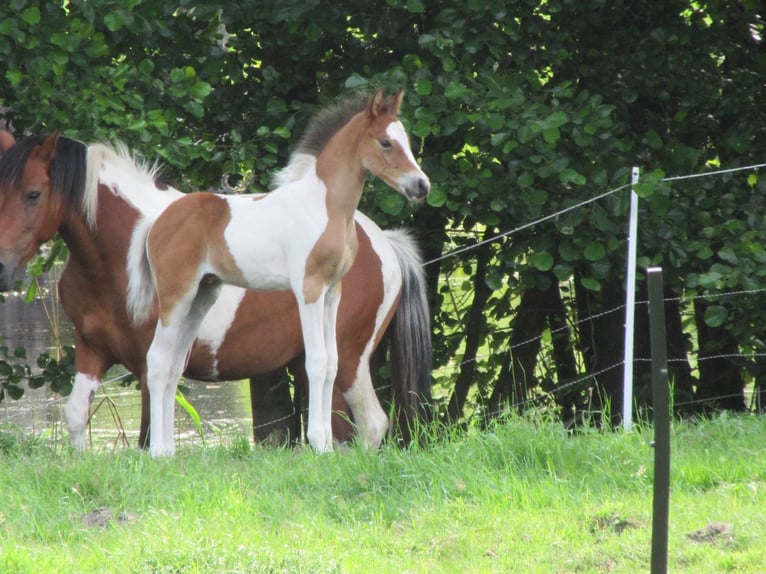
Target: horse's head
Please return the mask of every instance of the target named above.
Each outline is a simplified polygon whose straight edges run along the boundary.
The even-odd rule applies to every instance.
[[[382,91],[378,91],[369,100],[366,110],[366,117],[368,124],[365,141],[363,143],[363,160],[365,168],[410,200],[423,200],[430,190],[430,181],[418,164],[411,149],[407,133],[398,117],[403,97],[403,91],[392,97],[385,97]]]
[[[4,130],[0,134],[0,220],[0,291],[12,290],[17,271],[33,257],[40,245],[54,236],[63,216],[62,201],[51,191],[50,163],[55,158],[58,133],[31,141],[34,145],[16,143],[12,135]]]

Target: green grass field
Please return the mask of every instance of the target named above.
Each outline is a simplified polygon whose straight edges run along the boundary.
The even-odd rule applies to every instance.
[[[419,572],[649,572],[651,542],[652,465],[651,429],[622,432],[590,432],[570,437],[558,424],[511,419],[485,432],[472,431],[413,450],[384,449],[373,453],[354,448],[319,456],[307,449],[285,450],[250,447],[246,438],[235,438],[224,446],[185,448],[174,459],[156,460],[132,450],[78,454],[6,433],[0,435],[0,573],[82,573]],[[766,572],[766,418],[728,416],[694,424],[676,423],[673,430],[669,551],[671,572]]]

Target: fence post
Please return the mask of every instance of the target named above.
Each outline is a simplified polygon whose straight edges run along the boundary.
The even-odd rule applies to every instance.
[[[628,253],[626,271],[626,295],[624,359],[622,421],[624,430],[630,430],[632,426],[633,378],[634,337],[635,325],[635,297],[637,242],[637,219],[638,197],[634,189],[639,180],[639,167],[632,167],[632,173],[630,210],[628,236]]]
[[[647,268],[649,302],[651,355],[654,413],[654,480],[653,503],[651,574],[665,574],[667,570],[670,469],[670,417],[664,303],[664,295],[662,269],[658,267]]]

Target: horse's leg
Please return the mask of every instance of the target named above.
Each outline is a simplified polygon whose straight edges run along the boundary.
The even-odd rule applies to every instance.
[[[139,383],[141,395],[141,415],[138,443],[139,449],[148,449],[150,442],[150,395],[148,390],[146,372],[140,378]]]
[[[100,384],[102,376],[111,363],[93,351],[87,343],[82,338],[79,332],[76,333],[75,360],[76,374],[74,380],[74,384],[65,408],[65,415],[71,443],[75,450],[82,451],[87,448],[86,430],[92,404],[96,391]]]
[[[319,452],[327,452],[332,450],[332,430],[324,427],[329,426],[329,412],[325,416],[325,390],[328,365],[324,321],[325,297],[321,296],[317,301],[307,304],[299,301],[299,308],[305,351],[305,362],[306,372],[309,384],[309,400],[307,437],[310,445]]]
[[[388,417],[382,407],[374,390],[370,369],[370,356],[367,348],[360,358],[355,377],[350,386],[343,395],[350,408],[355,421],[360,442],[365,448],[379,448],[388,428]]]
[[[76,372],[74,380],[74,384],[66,404],[65,413],[71,445],[76,451],[83,451],[87,448],[86,431],[91,406],[95,393],[101,382],[101,378],[86,373]]]

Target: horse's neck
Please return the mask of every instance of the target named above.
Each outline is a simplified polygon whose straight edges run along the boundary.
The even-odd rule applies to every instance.
[[[71,216],[59,231],[69,249],[69,258],[67,266],[75,273],[96,285],[104,285],[104,282],[117,282],[121,284],[125,280],[126,256],[134,225],[140,214],[122,198],[100,185],[97,211],[94,225],[89,225],[84,215]]]

